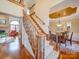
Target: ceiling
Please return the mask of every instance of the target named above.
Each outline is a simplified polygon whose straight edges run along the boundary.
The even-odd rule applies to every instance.
[[[51,23],[52,22],[59,22],[59,21],[63,22],[66,21],[64,22],[69,21],[76,19],[79,19],[79,14],[74,14],[69,16],[68,16],[55,19],[49,19]]]
[[[68,7],[66,8],[56,12],[52,13],[49,14],[49,18],[53,18],[51,19],[58,18],[68,16],[72,15],[72,14],[76,13],[77,9],[77,7]]]
[[[62,9],[64,9],[70,6],[72,6],[79,7],[79,0],[65,0],[59,3],[54,6],[51,7],[49,11],[49,13],[56,12]]]
[[[78,12],[79,8],[79,0],[65,0],[60,3],[56,5],[51,7],[49,11],[49,13],[50,21],[59,21],[61,18],[61,21],[73,19],[71,18],[78,18],[79,20],[79,10]],[[53,16],[50,16],[51,15],[53,14]],[[71,12],[71,10],[72,10],[72,11]]]

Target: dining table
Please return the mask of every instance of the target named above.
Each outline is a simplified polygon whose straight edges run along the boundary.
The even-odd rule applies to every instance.
[[[67,31],[62,31],[64,32],[56,32],[56,43],[58,47],[59,51],[60,49],[61,42],[62,43],[64,43],[66,47],[66,45],[67,33]]]

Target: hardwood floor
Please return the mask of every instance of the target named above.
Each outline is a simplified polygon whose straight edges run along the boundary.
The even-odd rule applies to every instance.
[[[79,42],[73,42],[73,45],[65,48],[66,49],[61,49],[59,59],[79,59]],[[71,47],[71,49],[67,49],[70,47]]]
[[[21,54],[22,58],[23,59],[34,59],[32,56],[24,46],[22,46]]]
[[[79,59],[79,52],[73,53],[68,53],[70,52],[64,53],[66,52],[61,52],[60,55],[59,59]]]
[[[14,42],[3,44],[5,45],[0,46],[0,59],[34,59],[32,57],[24,47],[22,47],[20,48],[19,40],[17,38]],[[26,55],[26,53],[27,53],[27,54]]]
[[[20,49],[19,40],[17,38],[14,42],[8,43],[5,44],[0,47],[0,59],[21,59],[20,53]]]
[[[63,44],[62,47],[60,49],[60,54],[58,59],[79,59],[79,42],[74,41],[71,47],[70,43],[69,45],[67,44],[66,48]],[[50,40],[50,45],[52,45],[53,46],[55,51],[59,51],[58,47],[60,46],[57,46],[55,42],[51,41]]]
[[[23,46],[20,47],[19,40],[17,39],[13,41],[14,42],[4,44],[1,46],[0,44],[0,59],[34,59],[30,54],[27,49]],[[68,52],[70,51],[66,52],[68,51],[64,52],[66,51],[61,51],[60,54],[59,59],[79,59],[79,52]],[[56,50],[56,49],[55,48],[55,50]]]

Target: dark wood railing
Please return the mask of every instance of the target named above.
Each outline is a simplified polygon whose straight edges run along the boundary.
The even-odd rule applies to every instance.
[[[35,4],[34,4],[30,7],[29,8],[30,10],[34,8]]]
[[[35,13],[34,11],[33,14],[32,12],[30,16],[29,14],[30,17],[37,26],[41,31],[41,33],[43,33],[46,37],[47,40],[49,40],[49,34],[45,33],[45,32],[42,28],[33,17],[32,15],[35,15],[37,19],[39,19],[43,26],[44,25],[46,24],[39,18],[41,17],[38,17]]]
[[[35,12],[31,13],[31,17],[33,14],[44,26],[45,24],[44,20],[43,22],[42,19],[40,17],[35,14]]]

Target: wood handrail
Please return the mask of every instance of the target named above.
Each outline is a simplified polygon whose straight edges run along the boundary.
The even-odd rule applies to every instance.
[[[43,33],[47,35],[48,35],[48,34],[44,32],[44,31],[40,26],[35,20],[32,16],[33,15],[36,13],[34,12],[29,15],[27,16],[31,16],[30,17],[37,26],[41,31]],[[23,15],[27,17],[25,13],[23,13],[25,14]],[[24,10],[24,12],[25,12],[25,11]]]
[[[36,12],[34,12],[29,15],[32,15],[30,16],[35,15],[35,17],[41,21],[44,26],[45,24],[40,17],[39,17],[34,13]]]
[[[29,8],[30,10],[36,5],[34,4],[30,7]]]
[[[34,12],[30,14],[31,19],[37,24],[35,25],[39,25],[38,26],[42,32],[42,33],[46,35],[47,40],[49,40],[49,34],[45,33],[44,31],[40,26],[35,20],[32,16],[33,15],[34,15],[45,25],[45,23],[36,15],[35,14],[35,12]]]
[[[42,18],[39,18],[35,13],[36,18],[37,18],[41,21],[44,26],[46,24],[40,19]]]
[[[41,31],[41,33],[45,34],[48,41],[49,37],[48,39],[48,34],[44,32],[44,31],[40,26],[35,20],[32,16],[33,15],[30,15],[31,19],[35,22],[33,23],[37,23],[36,24],[39,28]]]
[[[43,33],[43,31],[40,27],[40,26],[36,24],[38,24],[30,14],[30,17],[34,22],[37,26],[38,28],[39,26],[39,30],[40,28]]]
[[[34,15],[36,13],[34,12],[33,12],[29,15]]]
[[[36,29],[38,33],[42,31],[38,30],[39,29],[34,22],[29,16],[26,16],[25,13],[23,18],[26,18],[27,17],[30,21],[34,27],[35,29],[35,31]]]
[[[40,26],[34,19],[31,15],[30,16],[32,19],[36,24],[39,28],[43,34],[45,34],[47,41],[49,39],[48,34],[44,32]],[[44,48],[43,51],[44,49],[43,55],[43,59],[44,59],[45,53],[45,46]]]
[[[40,26],[35,20],[32,16],[33,15],[36,13],[35,12],[31,13],[30,15],[28,15],[37,26],[41,31],[41,33],[45,34],[46,35],[46,39],[49,40],[49,34],[45,33],[44,31]],[[33,23],[34,28],[35,27],[38,33],[39,33],[39,32],[35,26],[34,25]],[[24,16],[26,17],[28,16],[24,13]],[[24,12],[26,11],[22,11]]]

